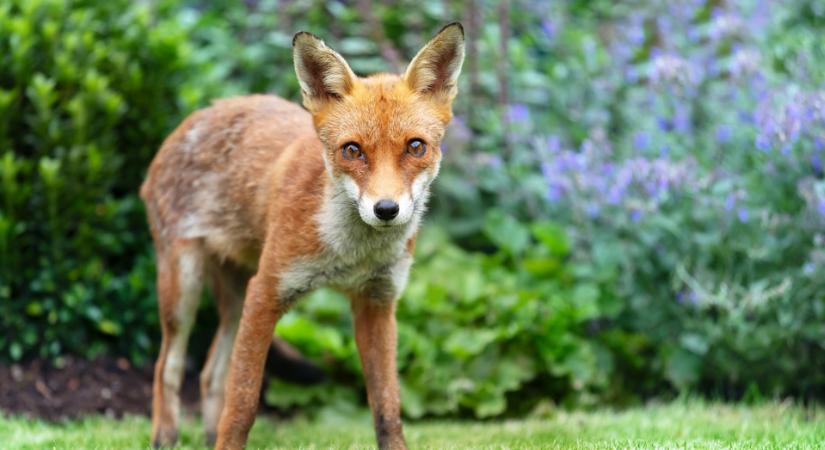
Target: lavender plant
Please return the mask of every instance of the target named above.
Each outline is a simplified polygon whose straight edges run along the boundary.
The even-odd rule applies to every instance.
[[[821,344],[825,334],[812,331],[807,324],[825,319],[822,289],[825,204],[822,162],[825,131],[821,49],[785,31],[804,4],[780,4],[758,1],[711,2],[694,1],[664,4],[619,20],[612,31],[616,37],[606,46],[609,59],[595,83],[616,105],[604,114],[590,114],[585,139],[559,132],[532,139],[531,147],[544,180],[546,207],[541,213],[565,225],[574,239],[574,261],[585,270],[614,274],[603,285],[625,301],[625,309],[611,326],[647,336],[654,356],[646,365],[679,388],[703,388],[734,396],[757,390],[768,394],[813,392],[820,377],[809,366],[778,355],[790,351],[820,360],[825,357]],[[776,55],[791,46],[793,54]],[[786,384],[790,378],[798,381],[792,389]]]

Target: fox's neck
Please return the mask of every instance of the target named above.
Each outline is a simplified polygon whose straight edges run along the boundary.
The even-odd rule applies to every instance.
[[[327,172],[323,199],[321,203],[321,207],[316,217],[321,242],[325,248],[345,258],[357,260],[399,256],[405,249],[407,242],[417,231],[419,224],[422,211],[417,211],[408,223],[383,230],[376,229],[364,222],[359,215],[357,204],[351,200],[340,183],[336,183]]]

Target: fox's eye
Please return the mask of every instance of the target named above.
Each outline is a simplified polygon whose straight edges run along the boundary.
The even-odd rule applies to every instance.
[[[342,155],[344,159],[349,160],[365,160],[365,154],[357,144],[351,142],[346,144],[342,148]]]
[[[426,152],[426,144],[422,140],[415,138],[417,139],[412,139],[407,143],[407,147],[406,152],[415,157],[422,157]]]

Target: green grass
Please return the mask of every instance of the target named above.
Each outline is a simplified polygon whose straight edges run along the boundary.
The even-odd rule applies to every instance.
[[[625,448],[715,448],[736,449],[787,448],[825,448],[825,413],[821,410],[774,403],[757,406],[728,405],[688,402],[645,407],[621,411],[571,412],[556,411],[543,418],[489,422],[451,421],[426,421],[406,424],[407,443],[412,448],[453,449],[537,449],[570,448],[600,449]],[[72,449],[147,448],[151,424],[145,417],[132,417],[120,420],[97,417],[60,424],[6,417],[0,419],[0,446],[4,449]],[[302,420],[276,422],[266,417],[259,417],[252,431],[248,448],[284,449],[371,448],[374,444],[369,418],[364,413],[346,418],[335,417],[313,422]],[[192,419],[184,421],[180,448],[203,448],[203,439],[198,423]]]

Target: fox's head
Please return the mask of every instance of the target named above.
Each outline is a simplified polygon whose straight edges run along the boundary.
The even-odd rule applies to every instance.
[[[457,80],[464,58],[464,34],[461,24],[453,23],[442,29],[412,60],[403,75],[378,74],[364,78],[356,76],[342,56],[325,45],[323,41],[308,33],[297,33],[293,41],[294,65],[303,96],[303,104],[313,116],[314,124],[324,148],[324,161],[337,193],[348,196],[357,207],[361,219],[374,228],[381,229],[406,224],[424,209],[431,183],[438,173],[441,156],[440,145],[446,127],[452,117],[451,104],[457,92]]]

